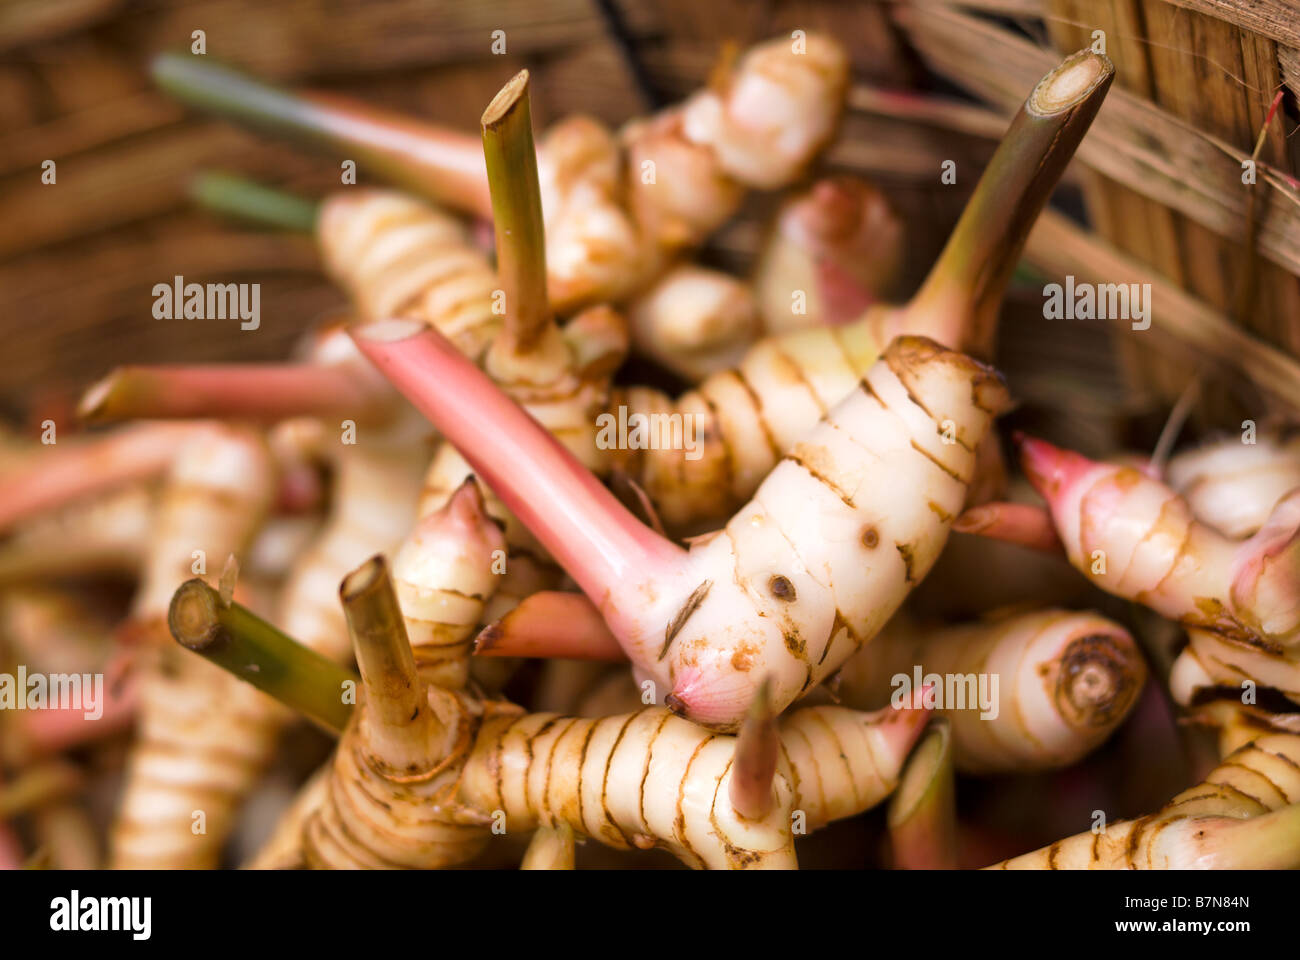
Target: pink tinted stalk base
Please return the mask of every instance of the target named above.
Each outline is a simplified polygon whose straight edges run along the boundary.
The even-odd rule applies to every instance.
[[[358,419],[372,419],[391,409],[392,395],[383,385],[357,376],[355,371],[316,364],[215,364],[179,366],[131,366],[118,368],[86,392],[78,411],[83,421],[99,423],[138,418],[186,419],[224,417],[270,423],[296,416],[351,416]]]
[[[1043,552],[1063,553],[1064,549],[1049,512],[1040,506],[1006,502],[990,502],[966,511],[957,518],[952,528],[956,532],[971,534],[1008,542]]]
[[[733,807],[740,816],[752,820],[761,820],[770,812],[775,802],[773,784],[780,753],[780,740],[776,724],[776,714],[771,702],[769,681],[765,679],[759,689],[737,737],[729,793]]]
[[[119,683],[106,676],[103,695],[102,714],[97,718],[88,718],[82,708],[54,708],[24,713],[19,732],[24,750],[31,755],[47,755],[106,738],[128,729],[134,718],[137,704],[137,685],[133,677]]]
[[[475,652],[477,656],[553,658],[617,662],[625,662],[628,658],[600,613],[588,598],[580,594],[555,591],[543,591],[531,595],[499,620],[485,628],[477,637]]]
[[[901,706],[887,706],[873,715],[884,718],[877,729],[883,735],[893,754],[902,756],[908,753],[924,731],[931,717],[931,711],[925,704],[930,692],[935,688],[935,684],[925,684],[918,690],[913,690],[911,703]]]
[[[0,822],[0,870],[16,870],[21,868],[23,863],[23,853],[21,844],[15,832],[6,824]]]
[[[1049,506],[1054,506],[1061,494],[1097,466],[1095,462],[1074,452],[1057,447],[1045,441],[1016,432],[1014,439],[1019,446],[1022,470],[1035,488],[1048,502]]]
[[[78,440],[42,447],[43,452],[31,457],[28,464],[0,479],[0,532],[7,530],[17,521],[135,480],[146,478],[166,470],[178,445],[196,429],[194,425],[149,423],[133,425],[90,440]]]
[[[594,475],[440,334],[415,322],[383,321],[350,330],[360,350],[457,448],[483,480],[538,539],[600,609],[605,610],[610,599],[648,581],[672,575],[685,559],[686,552],[646,527],[599,482]]]
[[[322,133],[344,146],[364,145],[366,152],[385,173],[424,196],[469,214],[491,217],[491,204],[480,140],[476,137],[450,128],[419,122],[396,112],[381,111],[368,104],[359,104],[346,98],[311,90],[301,97],[318,119]]]

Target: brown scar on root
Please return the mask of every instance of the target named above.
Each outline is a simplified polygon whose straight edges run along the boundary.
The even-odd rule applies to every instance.
[[[665,640],[657,659],[662,661],[666,655],[673,640],[691,616],[705,599],[713,583],[711,579],[703,582],[695,589],[667,626],[665,634]]]

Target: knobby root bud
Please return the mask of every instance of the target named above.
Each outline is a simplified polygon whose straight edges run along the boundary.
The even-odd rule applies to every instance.
[[[1120,625],[1093,613],[1047,610],[946,629],[927,629],[900,615],[879,636],[846,662],[839,675],[837,695],[846,705],[868,709],[899,698],[901,681],[911,688],[917,673],[945,678],[936,692],[938,713],[951,723],[954,761],[962,772],[984,774],[1039,771],[1073,765],[1107,739],[1131,713],[1146,682],[1147,670],[1136,642]]]

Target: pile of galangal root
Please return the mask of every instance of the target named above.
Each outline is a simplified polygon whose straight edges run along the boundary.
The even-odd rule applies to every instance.
[[[511,79],[483,112],[481,138],[319,94],[282,91],[194,56],[161,56],[155,78],[180,100],[350,156],[413,193],[351,184],[315,204],[219,175],[204,181],[210,205],[251,215],[274,206],[284,226],[314,231],[324,268],[349,295],[353,314],[313,332],[285,364],[121,367],[84,393],[80,417],[108,428],[49,443],[9,438],[0,449],[1,719],[0,864],[116,868],[371,868],[645,866],[794,869],[804,836],[883,805],[878,840],[853,854],[862,866],[1013,869],[1300,867],[1300,444],[1266,432],[1152,458],[1121,452],[1102,462],[1017,434],[1015,473],[994,424],[1016,392],[991,365],[1001,304],[1028,233],[1106,96],[1114,68],[1089,50],[1068,57],[1028,93],[936,264],[910,301],[887,302],[903,234],[882,193],[853,177],[809,180],[809,168],[834,137],[850,83],[847,55],[832,38],[799,32],[753,47],[686,101],[613,131],[585,116],[559,120],[534,146],[527,71]],[[962,798],[1027,775],[1104,795],[1087,758],[1118,730],[1140,749],[1126,776],[1165,764],[1169,743],[1141,738],[1163,711],[1218,746],[1142,815],[1049,820],[1060,839],[1037,851],[1014,826],[987,830]],[[693,254],[751,192],[791,190],[747,279],[692,263]],[[937,622],[934,596],[995,592],[1008,579],[1085,602],[1015,606],[962,624]],[[621,368],[631,353],[690,387],[673,397]],[[1166,639],[1163,660],[1098,605]],[[124,617],[98,581],[126,576],[134,592]]]

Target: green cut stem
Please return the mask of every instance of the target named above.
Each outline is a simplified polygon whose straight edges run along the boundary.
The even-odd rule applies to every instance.
[[[197,577],[182,584],[173,596],[168,613],[168,624],[172,634],[180,644],[301,713],[328,731],[340,733],[347,724],[353,709],[349,692],[357,690],[358,676],[299,643],[237,603],[223,604],[219,593]]]
[[[208,210],[235,218],[288,231],[312,234],[315,230],[319,207],[317,203],[284,190],[270,187],[247,178],[224,172],[215,171],[201,173],[195,177],[190,186],[190,194],[195,201]]]
[[[373,557],[344,578],[339,591],[366,693],[364,727],[369,753],[388,773],[400,776],[416,775],[432,768],[440,759],[433,745],[441,731],[429,704],[424,683],[419,678],[403,618],[386,562],[381,555]]]
[[[490,208],[479,147],[472,136],[343,98],[316,92],[295,93],[264,83],[205,57],[179,53],[163,53],[151,63],[152,78],[167,93],[188,104],[261,131],[272,133],[327,150],[340,160],[354,160],[363,175],[367,167],[424,198],[479,216],[488,216]]]
[[[531,119],[528,70],[522,70],[499,91],[482,115],[482,142],[494,222],[498,274],[507,300],[502,346],[516,354],[530,353],[554,323],[547,292],[545,245],[541,198]]]
[[[998,310],[1031,229],[1097,113],[1113,80],[1114,68],[1107,57],[1084,50],[1071,55],[1041,80],[1018,112],[979,181],[945,247],[920,290],[905,309],[909,332],[928,334],[948,346],[988,358],[992,353]]]
[[[910,756],[888,807],[887,822],[895,868],[912,870],[955,869],[957,865],[955,786],[950,727],[946,720],[934,720]]]

